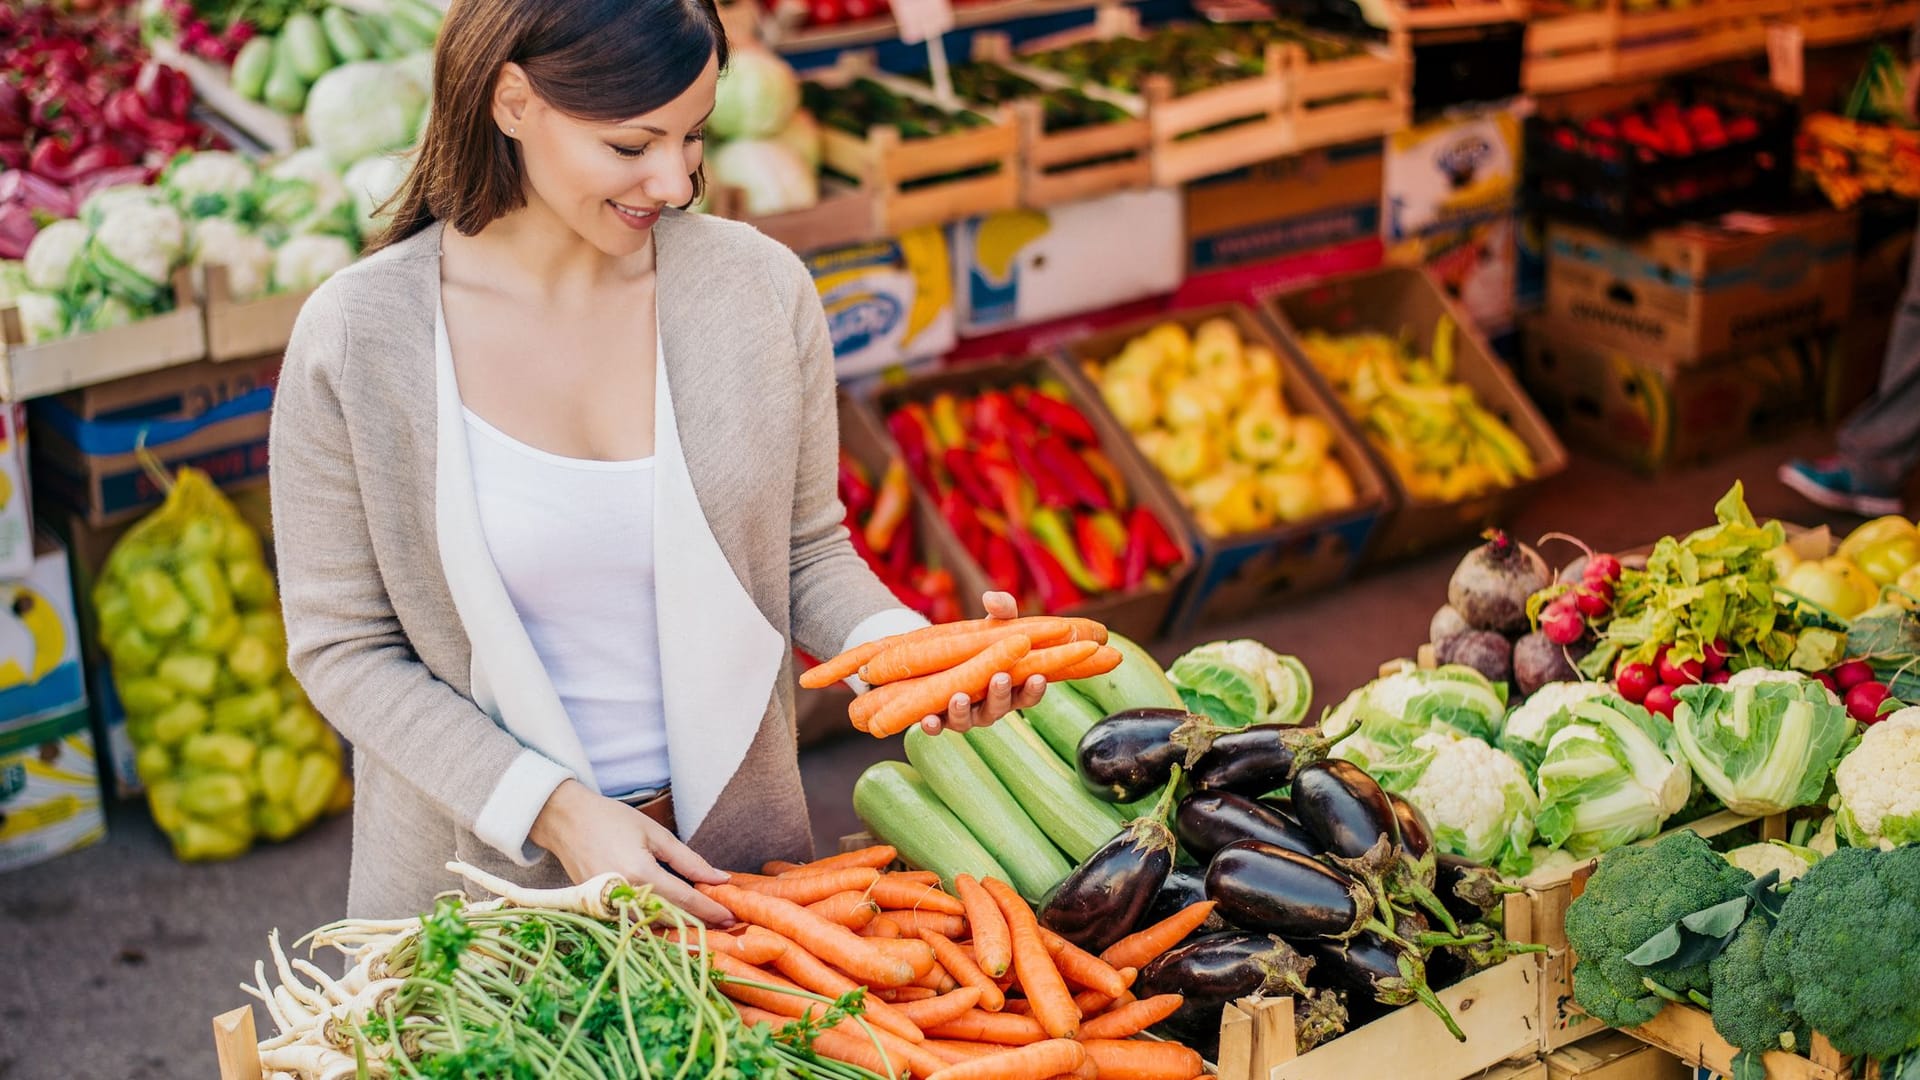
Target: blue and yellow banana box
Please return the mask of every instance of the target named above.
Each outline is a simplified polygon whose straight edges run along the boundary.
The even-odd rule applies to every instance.
[[[946,232],[943,228],[929,227],[909,231],[896,238],[810,254],[805,257],[824,308],[835,353],[836,373],[843,382],[949,352],[957,341],[952,269]]]

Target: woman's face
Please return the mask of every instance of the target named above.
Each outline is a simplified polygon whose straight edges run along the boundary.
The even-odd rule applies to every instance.
[[[718,72],[717,59],[712,57],[698,78],[677,99],[649,113],[618,122],[582,120],[558,111],[529,93],[517,119],[507,119],[520,145],[530,205],[537,200],[594,247],[615,258],[643,251],[662,207],[686,205],[694,196],[692,176],[703,160],[703,127],[714,106]]]

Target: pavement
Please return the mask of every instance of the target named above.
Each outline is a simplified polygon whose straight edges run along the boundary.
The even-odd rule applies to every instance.
[[[0,1080],[213,1080],[217,1075],[209,1018],[249,1001],[236,988],[265,954],[265,935],[275,927],[294,937],[343,914],[350,838],[348,819],[329,821],[289,843],[262,847],[236,862],[201,866],[178,863],[138,803],[111,809],[108,840],[96,847],[0,878]],[[1511,525],[1527,541],[1554,530],[1579,536],[1598,550],[1626,549],[1709,523],[1713,505],[1734,479],[1744,479],[1755,515],[1845,528],[1847,520],[1822,515],[1774,481],[1775,468],[1787,455],[1821,452],[1827,439],[1810,430],[1773,445],[1743,450],[1710,464],[1651,479],[1580,456],[1561,479],[1546,486]],[[1413,654],[1424,638],[1464,545],[1370,573],[1338,589],[1291,601],[1264,614],[1153,644],[1163,662],[1203,640],[1255,637],[1305,660],[1316,682],[1316,709],[1329,706],[1375,675],[1382,661]],[[817,843],[830,850],[837,837],[861,828],[850,808],[851,785],[868,763],[899,754],[899,742],[853,737],[809,749],[802,756]],[[1572,556],[1562,548],[1551,561],[1561,564]],[[263,1035],[271,1024],[257,1015]]]

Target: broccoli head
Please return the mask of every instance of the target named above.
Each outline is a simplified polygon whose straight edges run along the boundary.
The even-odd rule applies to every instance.
[[[1568,942],[1579,957],[1573,976],[1574,999],[1584,1011],[1614,1027],[1633,1027],[1650,1021],[1666,1003],[1666,996],[1649,987],[1651,981],[1677,996],[1708,993],[1710,982],[1707,962],[1666,970],[1649,969],[1630,962],[1626,956],[1683,917],[1740,897],[1754,877],[1727,862],[1694,832],[1680,832],[1647,847],[1618,848],[1602,858],[1582,895],[1569,906],[1565,926]]]
[[[1770,977],[1764,964],[1764,952],[1771,928],[1764,915],[1750,915],[1709,967],[1712,986],[1712,1020],[1715,1030],[1732,1045],[1753,1056],[1774,1050],[1796,1050],[1808,1044],[1805,1026],[1790,1010],[1791,988],[1781,986]],[[1763,1076],[1764,1068],[1756,1060],[1751,1063]],[[1736,1080],[1742,1070],[1736,1067]]]
[[[1890,850],[1842,849],[1822,860],[1794,885],[1764,952],[1765,969],[1774,985],[1791,987],[1793,1011],[1844,1054],[1890,1059],[1920,1046],[1920,954],[1913,946],[1920,938],[1920,844]]]

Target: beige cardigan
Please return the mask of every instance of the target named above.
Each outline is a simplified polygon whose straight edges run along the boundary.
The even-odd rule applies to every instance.
[[[434,894],[457,884],[442,864],[456,856],[526,884],[564,884],[557,860],[526,841],[530,825],[554,787],[571,775],[593,786],[585,755],[501,583],[481,535],[453,366],[438,339],[440,227],[433,227],[334,276],[302,308],[274,403],[271,449],[273,514],[292,669],[320,711],[355,745],[357,789],[348,912],[355,917],[397,917],[429,910]],[[835,488],[837,433],[831,341],[810,276],[792,253],[745,225],[667,211],[656,226],[661,357],[657,402],[654,552],[671,773],[681,836],[717,865],[738,869],[807,854],[812,842],[794,741],[792,646],[820,656],[918,623],[867,569],[846,538]]]

